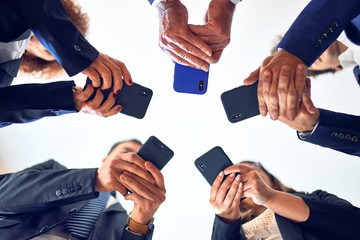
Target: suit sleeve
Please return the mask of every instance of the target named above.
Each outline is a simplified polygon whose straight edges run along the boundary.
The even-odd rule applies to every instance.
[[[304,140],[304,141],[325,147],[356,156],[360,156],[360,116],[356,116],[347,114],[329,111],[329,110],[320,109],[320,115],[319,122],[318,126],[312,134]]]
[[[212,240],[220,240],[218,239],[225,240],[246,240],[245,236],[241,227],[241,220],[233,224],[229,224],[224,222],[220,217],[216,216],[215,216],[212,233]]]
[[[331,43],[335,41],[343,30],[346,30],[347,26],[353,28],[350,22],[360,14],[360,1],[356,0],[312,0],[303,10],[293,23],[282,39],[278,46],[278,47],[287,51],[298,57],[309,66],[329,47]]]
[[[312,233],[321,239],[358,239],[358,232],[354,230],[360,227],[360,209],[354,206],[347,201],[324,191],[318,190],[307,196],[301,196],[310,209],[310,217],[304,222],[298,223],[301,228]]]
[[[72,88],[76,84],[72,81],[61,81],[59,82],[55,82],[44,84],[29,84],[17,85],[1,88],[0,89],[0,128],[15,123],[25,123],[35,121],[47,116],[57,116],[68,113],[73,113],[77,112],[73,98],[73,93]]]
[[[75,75],[89,66],[99,54],[99,53],[84,37],[73,24],[60,0],[10,0],[6,3],[11,6],[22,22],[30,28],[39,40],[63,67],[69,76]]]
[[[96,169],[67,169],[51,159],[50,161],[31,167],[19,172],[0,175],[0,213],[7,214],[22,212],[30,212],[39,211],[70,203],[78,202],[83,200],[97,197],[99,193],[95,192]]]

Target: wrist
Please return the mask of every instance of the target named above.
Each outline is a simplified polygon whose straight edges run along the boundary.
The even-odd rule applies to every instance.
[[[133,214],[131,211],[130,214],[128,216],[127,224],[127,228],[132,232],[139,233],[143,235],[147,233],[152,227],[153,226],[153,222],[154,218],[152,218],[145,223],[143,223],[139,222],[134,219]]]

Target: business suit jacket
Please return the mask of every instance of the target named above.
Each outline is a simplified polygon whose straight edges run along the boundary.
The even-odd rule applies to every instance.
[[[98,197],[99,193],[94,191],[96,171],[98,169],[68,169],[53,160],[36,165],[19,172],[15,173],[0,175],[0,235],[2,240],[18,240],[29,239],[49,230],[61,224],[74,214],[86,204],[88,200]],[[125,229],[128,214],[119,202],[104,210],[101,214],[89,238],[92,240],[151,240],[153,229],[144,237],[136,235]]]
[[[335,112],[323,109],[319,109],[320,112],[319,123],[317,127],[313,133],[308,137],[302,140],[307,142],[315,144],[349,154],[357,156],[360,156],[360,116],[356,116],[342,113]]]
[[[352,205],[347,201],[325,191],[317,190],[307,195],[298,194],[310,208],[310,216],[305,222],[297,223],[292,222],[276,214],[275,217],[279,229],[284,240],[319,240],[342,239],[358,239],[358,229],[360,225],[360,209]],[[228,224],[224,222],[218,217],[216,216],[214,221],[212,237],[213,240],[244,240],[246,239],[243,231],[241,227],[241,220],[234,224]]]
[[[355,44],[360,45],[360,1],[356,0],[312,0],[303,10],[293,23],[280,42],[278,47],[288,51],[302,60],[309,66],[330,46],[330,44],[336,40],[344,29],[347,35]]]
[[[44,0],[3,0],[0,4],[0,41],[5,42],[9,42],[14,40],[30,29],[39,40],[63,67],[70,77],[80,72],[89,66],[99,54],[99,53],[84,37],[73,24],[60,0],[54,0],[50,1]]]

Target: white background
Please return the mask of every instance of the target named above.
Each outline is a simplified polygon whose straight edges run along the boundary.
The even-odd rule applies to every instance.
[[[151,134],[156,136],[175,151],[175,156],[163,170],[167,189],[167,199],[156,214],[154,239],[161,240],[205,239],[210,239],[214,214],[208,203],[210,187],[193,165],[194,160],[214,146],[221,146],[234,163],[246,159],[259,161],[271,172],[286,184],[298,190],[311,191],[318,189],[326,190],[350,201],[355,205],[360,206],[360,195],[358,190],[360,162],[358,158],[297,140],[296,132],[283,124],[260,116],[234,124],[228,122],[220,100],[221,93],[243,84],[242,80],[252,71],[256,69],[261,62],[269,53],[275,35],[284,33],[308,1],[262,0],[247,0],[238,4],[234,15],[231,42],[225,50],[219,63],[211,66],[208,90],[205,95],[178,94],[172,89],[173,73],[173,64],[168,57],[158,46],[158,17],[156,8],[149,5],[147,1],[123,1],[115,0],[89,1],[81,0],[80,3],[91,18],[89,40],[98,50],[124,62],[130,71],[134,81],[152,89],[154,94],[145,118],[141,120],[120,114],[106,119],[81,113],[43,119],[32,123],[9,126],[0,130],[0,164],[1,172],[16,171],[37,163],[53,158],[70,168],[82,168],[97,167],[114,142],[130,138],[137,138],[144,142]],[[353,76],[350,68],[339,73],[317,78],[312,82],[313,100],[318,107],[359,115],[360,90]],[[208,4],[205,0],[182,1],[188,7],[191,23],[201,24]],[[63,80],[75,79],[78,85],[83,86],[85,75],[79,74],[74,77],[62,76]],[[34,79],[20,77],[14,83],[34,82]],[[132,204],[123,201],[124,205],[130,210]]]

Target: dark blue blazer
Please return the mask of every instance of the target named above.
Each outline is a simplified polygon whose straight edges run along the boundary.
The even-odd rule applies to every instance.
[[[98,197],[99,193],[94,191],[97,169],[68,169],[53,160],[36,165],[19,172],[0,175],[0,235],[2,240],[19,240],[30,239],[59,225],[83,207],[90,199]],[[150,240],[154,229],[152,228],[146,236],[137,235],[132,233],[126,229],[127,213],[120,203],[116,203],[105,209],[101,214],[95,226],[93,231],[88,239],[93,240]]]
[[[360,225],[360,209],[354,206],[347,201],[325,191],[318,190],[306,195],[298,194],[310,208],[310,216],[305,222],[295,223],[275,214],[276,221],[282,236],[284,240],[319,240],[342,239],[358,239],[358,229]],[[214,221],[212,237],[213,240],[246,240],[244,233],[241,227],[241,220],[234,224],[228,224],[224,222],[220,218],[216,216]]]
[[[73,76],[88,67],[95,59],[100,54],[83,36],[72,23],[60,0],[4,0],[0,2],[0,42],[7,42],[25,39],[29,37],[31,30],[40,41],[51,53],[63,67],[69,76]],[[15,123],[25,123],[34,121],[47,116],[57,116],[63,114],[76,112],[73,100],[72,86],[75,86],[74,82],[63,82],[44,84],[26,84],[9,87],[13,79],[17,75],[21,61],[21,59],[0,63],[0,128]]]
[[[356,116],[342,113],[334,112],[327,110],[323,109],[319,109],[320,113],[319,122],[318,126],[312,134],[303,141],[315,144],[342,152],[360,157],[360,116]]]
[[[309,66],[329,47],[331,43],[335,41],[343,30],[345,30],[348,38],[356,44],[360,45],[360,0],[312,0],[303,10],[293,23],[282,39],[278,46],[279,47],[291,53],[301,59]]]

